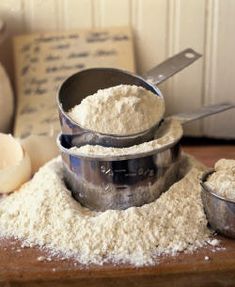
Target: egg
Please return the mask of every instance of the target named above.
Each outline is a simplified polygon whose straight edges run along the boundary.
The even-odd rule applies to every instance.
[[[30,135],[30,136],[20,141],[24,149],[28,154],[30,156],[32,168],[32,172],[33,174],[38,171],[39,168],[51,159],[59,155],[59,151],[57,147],[55,138],[54,137],[38,135]]]
[[[20,188],[21,184],[22,185],[30,179],[32,174],[31,169],[31,162],[29,156],[22,147],[19,141],[12,136],[7,134],[0,133],[0,193],[9,193]]]

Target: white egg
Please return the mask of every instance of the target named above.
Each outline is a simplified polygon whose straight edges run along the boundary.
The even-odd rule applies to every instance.
[[[20,188],[20,186],[26,182],[30,179],[32,174],[31,169],[31,163],[30,159],[28,155],[21,146],[20,142],[10,135],[6,134],[0,133],[0,193],[9,193]]]
[[[21,142],[24,149],[28,154],[31,160],[32,170],[33,175],[39,168],[51,159],[55,157],[59,154],[59,151],[57,147],[55,138],[54,137],[46,136],[34,135],[30,135],[30,136],[22,140]]]

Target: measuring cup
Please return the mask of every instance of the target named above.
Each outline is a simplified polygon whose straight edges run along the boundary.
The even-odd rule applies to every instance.
[[[146,152],[139,152],[138,154],[112,155],[90,155],[78,154],[71,150],[72,142],[68,142],[63,134],[60,134],[57,139],[57,144],[61,152],[64,169],[65,181],[72,192],[74,198],[86,207],[94,210],[101,211],[109,209],[125,209],[132,206],[140,206],[155,200],[175,182],[180,179],[178,172],[182,163],[180,153],[180,139],[183,135],[183,131],[179,137],[160,148],[154,148]],[[201,108],[192,112],[182,113],[171,117],[176,119],[183,124],[235,107],[229,103],[224,103]],[[155,136],[158,137],[158,130]],[[164,124],[164,119],[161,124]]]
[[[201,193],[202,200],[205,212],[207,216],[208,221],[213,229],[221,234],[231,238],[235,239],[235,200],[230,200],[221,196],[216,193],[216,190],[213,190],[205,184],[208,178],[215,170],[211,169],[211,170],[205,172],[202,176],[200,183],[202,188]]]
[[[159,125],[159,122],[147,130],[140,133],[122,136],[120,136],[113,134],[103,134],[84,128],[77,123],[68,115],[68,111],[78,104],[87,96],[96,93],[98,89],[103,89],[122,84],[141,86],[155,94],[155,95],[163,98],[161,91],[156,86],[164,81],[187,66],[191,64],[201,56],[200,54],[189,48],[170,58],[149,71],[142,77],[136,75],[119,69],[107,68],[94,68],[81,71],[71,76],[62,83],[57,96],[57,100],[62,131],[65,141],[72,143],[73,146],[80,146],[85,144],[100,145],[110,147],[127,147],[145,142],[153,139],[155,132]]]

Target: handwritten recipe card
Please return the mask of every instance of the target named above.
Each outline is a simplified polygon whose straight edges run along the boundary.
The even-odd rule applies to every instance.
[[[16,75],[17,107],[14,131],[15,136],[24,138],[31,134],[42,135],[49,135],[54,136],[59,132],[60,128],[56,103],[56,95],[59,86],[65,78],[83,69],[94,67],[114,67],[134,71],[133,42],[131,31],[127,28],[111,28],[109,29],[102,29],[75,31],[67,32],[41,33],[14,37],[14,44],[15,70]]]

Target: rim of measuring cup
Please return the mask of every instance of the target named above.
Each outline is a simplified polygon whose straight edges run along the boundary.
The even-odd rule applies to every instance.
[[[229,199],[226,198],[222,196],[217,194],[215,191],[210,188],[205,184],[209,176],[215,172],[216,172],[215,169],[210,169],[202,174],[200,181],[200,185],[202,186],[202,191],[207,193],[219,200],[230,203],[235,204],[235,200]]]
[[[163,152],[174,147],[175,146],[180,145],[180,141],[182,137],[172,142],[161,147],[157,147],[153,149],[150,151],[145,152],[141,152],[134,154],[124,155],[126,154],[120,155],[111,155],[113,154],[105,155],[92,155],[78,154],[69,148],[64,147],[61,141],[62,137],[65,136],[61,131],[57,136],[56,142],[60,152],[64,153],[70,156],[81,158],[89,160],[108,161],[114,161],[133,160],[137,160],[137,159],[149,156],[154,156],[154,154]]]
[[[74,125],[78,127],[85,132],[87,132],[95,134],[102,136],[106,136],[120,139],[140,136],[145,134],[152,129],[159,125],[159,122],[157,122],[152,126],[146,130],[142,131],[138,133],[125,135],[120,135],[103,133],[88,129],[79,124],[71,118],[68,114],[63,108],[62,102],[60,101],[60,97],[61,91],[64,85],[66,85],[67,81],[71,80],[76,77],[78,76],[76,75],[89,71],[94,70],[115,71],[123,73],[136,78],[143,82],[150,88],[149,90],[155,95],[161,97],[164,102],[164,97],[160,89],[142,77],[131,72],[127,71],[123,69],[104,67],[98,67],[96,68],[92,68],[84,69],[69,76],[60,84],[58,90],[56,98],[58,108],[65,118],[71,122]],[[88,96],[90,95],[87,95],[84,99]]]

